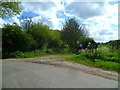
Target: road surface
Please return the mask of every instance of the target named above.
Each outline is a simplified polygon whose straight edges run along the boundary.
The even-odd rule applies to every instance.
[[[3,60],[2,65],[2,88],[118,88],[118,81],[114,81],[114,80],[107,79],[103,77],[98,76],[89,74],[81,71],[79,70],[74,70],[74,69],[57,66],[41,64],[32,63],[28,62],[12,60]]]

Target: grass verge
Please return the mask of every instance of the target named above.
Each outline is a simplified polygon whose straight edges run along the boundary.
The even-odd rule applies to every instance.
[[[107,61],[102,60],[98,59],[94,60],[96,61],[87,58],[80,54],[79,55],[73,54],[59,54],[61,55],[56,55],[58,56],[62,58],[63,58],[63,60],[67,61],[71,61],[71,62],[83,64],[91,67],[99,68],[110,71],[120,72],[120,67],[119,69],[120,63],[117,62]]]
[[[3,57],[4,55],[4,57],[1,58],[31,58],[35,57],[46,56],[47,54],[43,51],[39,51],[35,52],[37,51],[25,52],[15,51],[17,52],[8,53],[4,53]]]

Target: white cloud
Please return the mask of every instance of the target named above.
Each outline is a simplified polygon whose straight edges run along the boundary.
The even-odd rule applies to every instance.
[[[103,3],[101,2],[102,3],[98,2],[100,3],[96,2],[98,3],[93,2],[95,3],[83,2],[74,2],[70,3],[70,4],[66,6],[65,11],[66,9],[66,12],[70,13],[70,14],[78,16],[80,18],[86,19],[94,16],[99,16],[104,14],[104,10],[103,12],[104,8],[104,1]]]
[[[98,42],[105,42],[110,40],[114,40],[118,39],[118,6],[117,4],[113,5],[111,5],[107,3],[106,2],[105,9],[106,14],[102,16],[98,16],[92,17],[88,19],[86,19],[84,23],[88,25],[89,25],[89,30],[91,38],[92,37]]]
[[[32,20],[32,21],[37,23],[38,22],[43,22],[41,23],[46,24],[50,26],[50,28],[53,28],[53,23],[47,18],[39,16],[35,16],[37,17],[33,17]]]
[[[20,26],[20,20],[18,19],[19,15],[13,17],[11,18],[7,18],[9,19],[5,20],[5,23],[12,24],[15,22],[16,23]]]
[[[33,20],[35,21],[36,19],[36,22],[40,21],[38,20],[43,21],[43,23],[45,23],[49,25],[49,23],[51,27],[55,29],[60,29],[59,25],[61,22],[60,23],[61,19],[58,19],[56,15],[56,12],[59,10],[63,10],[64,8],[63,4],[61,4],[61,1],[58,1],[54,2],[38,2],[34,3],[36,2],[32,2],[28,3],[28,2],[23,3],[24,6],[26,10],[32,11],[33,12],[39,15],[39,16],[34,17]]]
[[[22,3],[24,7],[26,10],[30,10],[34,12],[38,13],[39,10],[44,11],[46,11],[54,7],[56,5],[52,2],[24,2]]]
[[[25,3],[21,3],[23,4],[23,8],[27,11],[31,11],[39,15],[46,16],[46,17],[50,15],[52,13],[48,11],[51,11],[52,8],[56,6],[55,5],[53,2],[23,2]]]
[[[5,19],[0,18],[0,28],[4,27],[4,24],[13,24],[14,22],[18,24],[20,27],[20,20],[16,17],[19,17],[19,15],[15,16],[11,18]]]

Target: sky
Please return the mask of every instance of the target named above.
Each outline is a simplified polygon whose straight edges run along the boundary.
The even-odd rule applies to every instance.
[[[117,40],[118,38],[118,2],[117,0],[113,0],[99,1],[93,2],[92,0],[88,0],[83,2],[81,2],[78,0],[54,0],[48,1],[48,0],[43,2],[39,0],[35,0],[33,3],[32,1],[30,2],[21,0],[21,5],[19,6],[23,8],[20,14],[13,17],[4,19],[0,18],[0,28],[4,26],[3,25],[7,23],[11,24],[14,22],[16,22],[19,26],[20,24],[24,18],[30,18],[34,21],[32,22],[41,22],[50,26],[51,29],[57,29],[61,30],[65,22],[65,20],[67,20],[70,18],[75,17],[77,22],[81,25],[83,25],[89,33],[89,37],[93,37],[96,42],[107,42],[111,40]]]

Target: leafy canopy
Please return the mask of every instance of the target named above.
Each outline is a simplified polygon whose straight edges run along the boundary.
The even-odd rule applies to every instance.
[[[69,19],[67,22],[66,20],[64,27],[63,25],[62,34],[62,38],[64,42],[64,43],[68,44],[70,48],[74,48],[73,49],[77,47],[77,42],[78,42],[80,37],[83,36],[87,35],[86,34],[83,28],[79,25],[75,19],[76,18],[73,18]]]
[[[7,17],[11,17],[20,13],[22,8],[18,5],[20,5],[20,2],[4,2],[0,1],[0,17],[3,18],[7,16]]]

